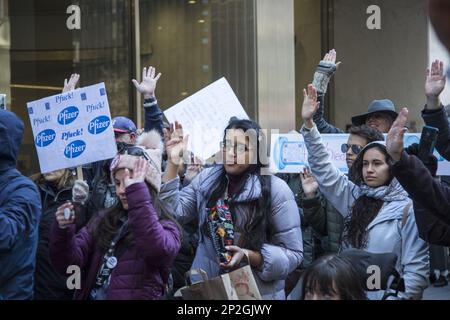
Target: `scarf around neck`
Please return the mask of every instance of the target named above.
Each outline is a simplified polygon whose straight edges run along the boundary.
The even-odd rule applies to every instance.
[[[359,196],[365,196],[381,200],[385,202],[401,201],[409,197],[407,193],[400,184],[397,179],[394,178],[391,183],[387,186],[382,186],[375,188],[369,186],[365,184],[360,186],[360,191]]]

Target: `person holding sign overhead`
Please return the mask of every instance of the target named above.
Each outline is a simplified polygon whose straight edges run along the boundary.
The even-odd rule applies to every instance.
[[[71,300],[73,296],[73,291],[69,290],[66,283],[66,277],[63,277],[54,270],[49,257],[49,243],[50,231],[57,208],[68,201],[72,201],[76,206],[74,211],[69,213],[76,216],[76,229],[79,230],[88,222],[89,218],[85,205],[89,195],[89,188],[85,182],[80,180],[75,180],[76,178],[73,170],[69,169],[64,169],[44,174],[38,174],[31,177],[38,187],[41,196],[42,210],[42,216],[39,225],[39,239],[36,257],[35,284],[34,291],[35,292],[34,299],[39,300]]]
[[[50,231],[56,209],[68,201],[76,204],[75,209],[71,214],[76,214],[76,229],[78,230],[85,226],[90,217],[86,206],[89,196],[89,187],[87,183],[75,176],[75,170],[71,169],[62,169],[42,174],[40,173],[30,177],[37,185],[41,198],[42,214],[39,226],[39,239],[36,257],[35,283],[34,290],[34,299],[39,300],[71,300],[73,297],[73,291],[68,289],[66,282],[66,277],[63,277],[55,271],[51,263],[49,255],[49,243]],[[69,92],[75,89],[80,77],[78,74],[72,74],[69,80],[65,79],[64,84],[63,93]]]
[[[178,167],[187,144],[187,137],[183,137],[182,127],[176,123],[172,130],[171,138],[167,145],[168,162],[159,198],[166,211],[173,213],[183,225],[197,219],[198,223],[200,238],[192,269],[202,268],[212,278],[222,273],[238,269],[247,256],[263,299],[285,299],[284,285],[288,274],[301,264],[303,257],[303,250],[299,211],[292,192],[284,181],[274,176],[263,174],[264,167],[259,150],[265,150],[265,139],[258,124],[253,121],[232,118],[224,132],[221,148],[224,163],[204,170],[187,186],[180,190],[179,186]]]

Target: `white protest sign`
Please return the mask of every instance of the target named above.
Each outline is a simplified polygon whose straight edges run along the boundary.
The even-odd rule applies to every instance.
[[[302,134],[273,134],[271,140],[271,148],[270,171],[273,173],[298,173],[302,171],[305,166],[308,166],[308,154]],[[345,173],[348,173],[348,168],[345,159],[345,154],[341,150],[341,145],[347,143],[349,134],[322,134],[322,140],[331,157],[332,163],[340,170]],[[436,152],[434,153],[438,159],[438,175],[450,175],[450,162],[447,161]],[[404,146],[407,147],[415,143],[419,143],[421,134],[405,134]]]
[[[273,134],[271,137],[271,148],[270,171],[273,173],[298,173],[302,171],[305,166],[308,166],[308,154],[302,134]],[[345,159],[345,154],[342,153],[340,146],[348,141],[348,135],[342,134],[333,134],[331,135],[322,135],[322,139],[331,157],[333,162],[338,168],[344,172],[348,171]]]
[[[194,153],[194,155],[204,161],[220,151],[220,143],[223,138],[223,132],[232,116],[241,119],[248,119],[248,116],[239,101],[229,84],[225,78],[220,79],[177,104],[164,112],[166,117],[170,123],[178,122],[182,124],[185,135],[189,135],[188,150]]]
[[[40,165],[41,173],[45,173],[61,169],[80,166],[89,163],[112,158],[116,155],[117,151],[113,130],[111,123],[111,118],[107,96],[104,83],[94,85],[27,103],[27,106]]]

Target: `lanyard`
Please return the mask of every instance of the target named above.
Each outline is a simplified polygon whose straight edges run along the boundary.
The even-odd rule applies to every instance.
[[[96,279],[95,288],[98,289],[102,287],[109,278],[113,270],[117,266],[118,260],[114,255],[114,253],[117,243],[125,233],[128,229],[128,219],[122,225],[119,230],[117,234],[113,239],[108,250],[104,256],[102,265]]]
[[[225,248],[227,246],[233,245],[234,241],[234,227],[231,213],[229,209],[228,200],[219,199],[214,207],[207,209],[207,222],[208,230],[210,235],[216,252],[219,258],[221,263],[227,263],[231,260],[232,256],[230,254]]]

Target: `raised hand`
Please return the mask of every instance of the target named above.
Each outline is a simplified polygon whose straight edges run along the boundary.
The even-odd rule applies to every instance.
[[[335,49],[332,49],[324,56],[323,61],[325,61],[336,65],[336,68],[338,68],[341,63],[341,62],[336,63],[337,55],[337,53]]]
[[[145,181],[145,178],[147,170],[148,163],[147,162],[144,158],[140,157],[136,160],[133,170],[133,174],[132,178],[129,169],[125,169],[124,182],[125,189],[126,188],[137,183],[141,183]]]
[[[319,188],[319,185],[317,181],[311,173],[310,169],[305,167],[301,173],[300,174],[301,181],[303,190],[305,194],[307,199],[311,199],[315,197],[317,192]]]
[[[166,145],[166,150],[169,162],[177,166],[181,163],[182,159],[187,147],[188,140],[188,136],[184,137],[182,125],[176,122],[170,125],[170,138]]]
[[[75,90],[77,84],[80,78],[80,75],[75,73],[76,74],[72,74],[69,80],[65,79],[64,82],[64,87],[62,93],[69,92]]]
[[[444,62],[436,60],[432,63],[431,70],[427,69],[426,75],[425,92],[427,99],[427,109],[439,109],[440,105],[439,97],[445,87],[446,83],[446,77],[444,73]]]
[[[313,120],[312,120],[314,115],[317,111],[319,107],[320,102],[317,101],[317,92],[315,88],[312,84],[309,84],[307,90],[303,89],[304,99],[302,109],[302,117],[307,127],[312,128],[314,125]]]
[[[393,161],[399,161],[404,147],[404,135],[407,131],[406,125],[409,112],[407,108],[403,108],[400,112],[399,116],[393,124],[387,136],[386,145],[388,154],[395,160]]]
[[[144,99],[148,99],[154,97],[157,83],[161,76],[161,73],[158,73],[155,77],[156,71],[155,67],[150,66],[147,70],[147,68],[143,68],[142,75],[142,81],[140,84],[137,80],[133,79],[132,80],[132,81],[139,93],[140,92],[144,97]]]

